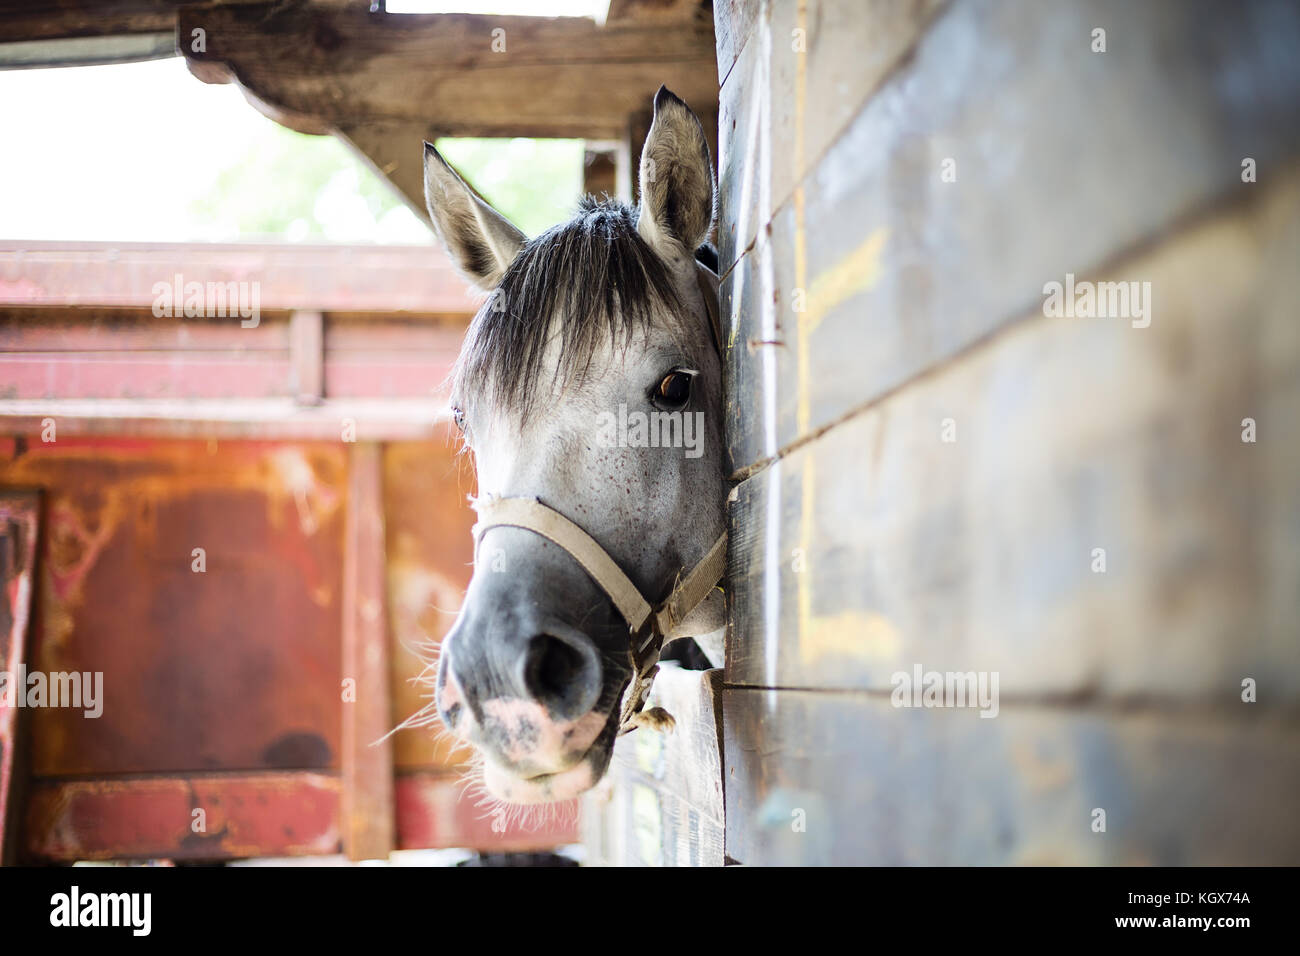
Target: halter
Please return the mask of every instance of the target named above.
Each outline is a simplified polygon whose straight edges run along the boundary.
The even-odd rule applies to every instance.
[[[606,593],[630,627],[629,660],[633,674],[620,714],[620,736],[635,729],[658,668],[658,660],[665,639],[701,604],[724,576],[727,535],[724,530],[704,557],[688,572],[679,575],[677,583],[666,599],[653,606],[597,540],[568,518],[534,498],[485,495],[472,502],[480,518],[473,528],[476,564],[478,546],[487,529],[504,526],[527,529],[551,541],[567,552]],[[715,348],[722,354],[722,339],[717,300],[717,278],[709,269],[697,263],[697,280],[705,301]]]

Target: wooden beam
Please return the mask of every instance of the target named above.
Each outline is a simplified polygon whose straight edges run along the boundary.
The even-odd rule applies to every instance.
[[[441,247],[431,245],[380,245],[359,247],[334,244],[84,242],[0,240],[0,306],[49,306],[151,308],[159,298],[154,286],[160,282],[174,286],[179,273],[183,285],[192,281],[217,284],[242,283],[250,301],[255,287],[260,310],[312,310],[367,313],[410,312],[470,316],[479,306]],[[416,137],[414,152],[419,157],[420,141]]]
[[[165,0],[101,0],[94,2],[63,0],[59,2],[35,4],[27,0],[0,0],[0,39],[9,43],[89,37],[136,36],[174,32],[176,4]]]
[[[260,5],[207,5],[181,8],[178,17],[178,37],[187,38],[202,29],[203,49],[184,43],[182,52],[205,78],[234,79],[255,98],[303,124],[307,119],[332,128],[354,130],[367,124],[414,125],[452,136],[526,136],[613,139],[623,134],[628,114],[647,105],[660,84],[666,84],[696,109],[712,109],[717,98],[716,57],[711,21],[697,16],[672,29],[639,20],[599,27],[589,19],[461,15],[391,15],[368,12],[364,5],[325,9],[302,3],[269,3]]]
[[[81,37],[60,39],[8,42],[0,41],[0,69],[29,69],[126,63],[173,57],[176,53],[174,37],[171,31],[161,33],[103,37]]]
[[[435,139],[435,133],[424,123],[361,123],[343,125],[338,130],[339,137],[372,170],[391,185],[413,213],[423,222],[430,223],[424,196],[423,175],[423,141]]]
[[[319,311],[299,311],[293,313],[290,320],[290,346],[291,386],[297,402],[302,405],[320,405],[324,396],[324,348],[323,317]]]
[[[590,144],[584,152],[583,191],[592,195],[607,194],[614,197],[619,195],[618,157],[620,151],[616,148],[595,148]]]
[[[626,21],[654,22],[661,24],[675,24],[698,17],[712,17],[711,3],[706,0],[610,0],[605,16],[605,23],[614,23]]]
[[[353,445],[349,467],[349,498],[344,539],[343,652],[343,687],[342,822],[344,852],[352,860],[385,859],[395,846],[392,743],[385,736],[394,725],[390,687],[386,603],[382,449],[378,443],[364,442]]]

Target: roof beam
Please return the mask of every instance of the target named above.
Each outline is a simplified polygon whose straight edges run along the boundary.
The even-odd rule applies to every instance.
[[[326,8],[301,2],[182,7],[178,15],[178,45],[197,75],[209,82],[236,81],[273,116],[282,112],[291,126],[308,125],[308,130],[413,126],[450,136],[523,136],[613,139],[623,134],[630,113],[645,107],[660,84],[666,84],[700,111],[717,108],[716,59],[711,19],[702,5],[698,16],[668,26],[631,20],[600,27],[586,18],[505,17],[455,14],[401,15],[368,12],[364,4]]]

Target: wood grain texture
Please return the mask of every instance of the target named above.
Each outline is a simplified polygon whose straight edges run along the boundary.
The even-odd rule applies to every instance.
[[[1203,699],[1234,708],[1245,676],[1268,686],[1259,707],[1300,705],[1295,622],[1300,616],[1300,559],[1294,542],[1300,514],[1300,334],[1292,305],[1300,296],[1300,176],[1252,188],[1252,198],[1095,277],[1151,283],[1150,327],[1134,328],[1129,318],[1030,318],[834,428],[740,485],[731,512],[729,684],[888,690],[890,675],[917,662],[936,669],[1000,671],[1006,696],[1085,695],[1133,699]],[[1256,442],[1243,442],[1243,419],[1257,422]],[[1106,572],[1094,572],[1095,548],[1105,548]]]
[[[342,673],[349,692],[339,689],[342,700],[341,769],[341,824],[344,853],[352,860],[385,859],[394,848],[393,742],[387,736],[393,725],[393,704],[389,658],[384,501],[383,447],[376,443],[364,442],[351,445],[348,458],[348,496],[343,539],[342,630]]]
[[[1294,795],[1300,783],[1300,726],[1243,706],[1233,719],[1193,713],[1117,713],[1004,706],[996,719],[981,719],[974,710],[896,709],[881,695],[756,690],[727,687],[722,694],[725,734],[728,857],[749,865],[1293,865],[1300,861],[1300,824],[1294,812]],[[1106,810],[1106,832],[1093,832],[1093,810]]]
[[[722,866],[724,809],[721,764],[720,670],[687,671],[665,663],[655,681],[648,706],[661,706],[672,714],[677,724],[673,733],[661,734],[641,728],[619,740],[607,779],[584,801],[583,836],[594,863],[623,866]]]
[[[728,270],[790,196],[796,184],[809,172],[874,92],[907,56],[945,0],[765,0],[756,3],[720,4],[714,13],[718,26],[720,73],[724,55],[739,55],[721,88],[720,117],[724,172],[719,211],[728,228],[719,237],[721,270]]]
[[[0,307],[59,306],[81,308],[110,307],[151,311],[159,296],[158,283],[174,283],[178,273],[184,283],[255,283],[261,312],[301,309],[376,315],[401,312],[468,317],[480,306],[441,248],[433,244],[426,246],[351,246],[338,244],[186,243],[146,242],[80,242],[0,239]],[[174,316],[169,319],[182,335],[205,321]],[[0,346],[20,330],[0,328]],[[237,326],[248,342],[258,329]],[[417,138],[414,150],[418,169],[420,144]]]
[[[291,2],[247,6],[187,6],[178,11],[178,32],[185,39],[196,29],[206,30],[206,50],[182,50],[203,80],[237,81],[273,118],[306,132],[365,124],[415,124],[452,136],[527,136],[614,139],[621,134],[630,112],[645,108],[661,83],[698,108],[716,103],[715,49],[712,24],[707,17],[693,17],[668,26],[640,19],[622,20],[598,28],[590,19],[437,14],[395,16],[369,13],[363,3],[331,10]]]
[[[803,146],[808,172],[782,205],[775,152],[792,150],[790,135],[779,134],[775,119],[795,95],[792,79],[746,78],[739,64],[727,83],[774,90],[767,97],[739,98],[745,109],[771,112],[766,120],[739,122],[757,130],[724,154],[724,184],[749,196],[723,200],[722,246],[771,245],[770,255],[750,254],[724,281],[725,324],[733,333],[728,365],[734,394],[759,413],[734,415],[729,441],[738,468],[759,463],[993,332],[1040,302],[1045,281],[1091,272],[1242,189],[1242,158],[1256,159],[1261,183],[1278,178],[1300,150],[1300,63],[1290,52],[1300,40],[1300,12],[1293,4],[1121,3],[1098,0],[1059,10],[1036,3],[970,1],[954,3],[935,18],[907,61],[895,69],[819,160],[810,139]],[[1103,21],[1110,32],[1108,53],[1092,53],[1089,32]],[[748,282],[763,291],[752,311],[738,311]],[[742,342],[774,338],[785,342],[764,352],[736,347]],[[723,137],[730,136],[729,92],[723,89]],[[948,158],[955,160],[956,182],[941,179]],[[817,58],[808,53],[808,83],[811,89]]]
[[[758,17],[767,15],[768,0],[714,0],[713,7],[716,54],[719,86],[724,86],[727,78],[748,39],[754,32],[754,22]]]

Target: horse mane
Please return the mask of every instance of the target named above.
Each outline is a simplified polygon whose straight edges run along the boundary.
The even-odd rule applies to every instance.
[[[685,311],[667,265],[637,233],[637,210],[618,200],[584,196],[572,218],[527,241],[471,323],[452,377],[455,393],[473,393],[526,419],[538,390],[535,385],[542,373],[553,318],[559,315],[560,361],[553,375],[559,383],[579,382],[589,369],[598,346],[607,341],[625,342],[638,331],[649,331],[657,306],[667,313],[679,333],[685,326]]]

